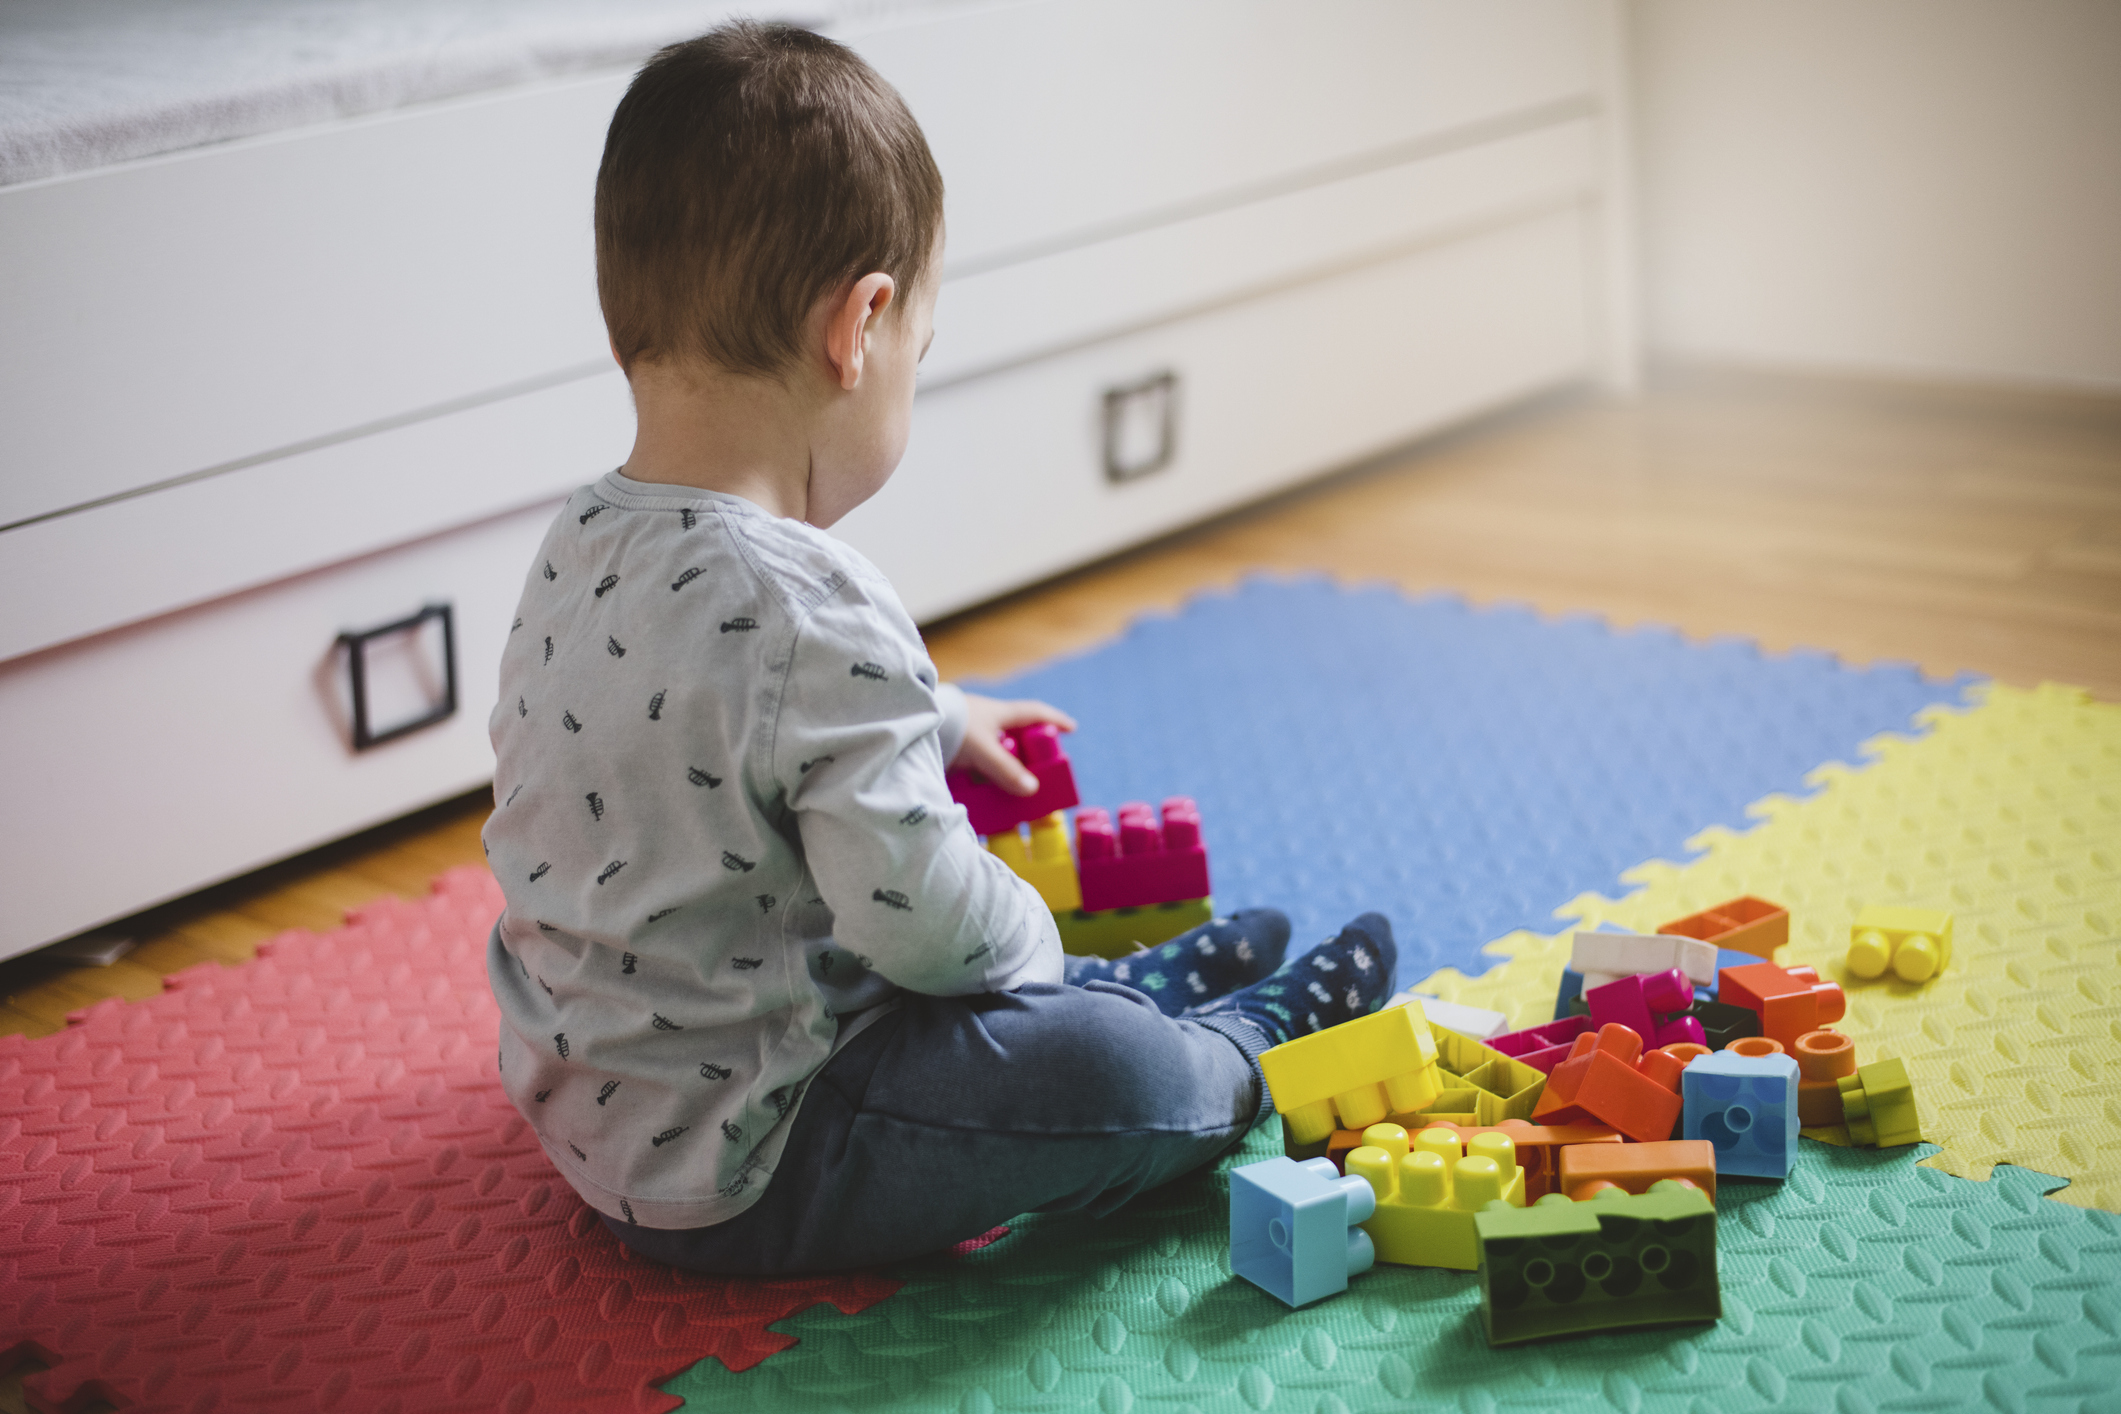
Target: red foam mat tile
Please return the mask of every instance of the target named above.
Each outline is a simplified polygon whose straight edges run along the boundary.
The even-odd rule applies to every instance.
[[[0,1037],[0,1372],[31,1356],[53,1367],[24,1381],[35,1406],[58,1411],[101,1398],[128,1410],[453,1411],[662,1411],[681,1403],[654,1386],[708,1355],[739,1371],[794,1342],[766,1326],[823,1300],[851,1314],[891,1294],[900,1283],[869,1275],[766,1281],[699,1278],[633,1259],[555,1173],[500,1088],[494,1060],[498,1018],[485,982],[484,945],[502,899],[489,874],[468,868],[445,875],[427,900],[379,902],[330,935],[286,933],[238,969],[207,964],[170,977],[167,992],[137,1003],[100,1003],[50,1038]]]

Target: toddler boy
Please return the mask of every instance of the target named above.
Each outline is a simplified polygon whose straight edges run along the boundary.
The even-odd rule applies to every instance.
[[[1103,1212],[1230,1149],[1268,1106],[1255,1058],[1266,1045],[1371,1010],[1391,987],[1391,931],[1373,914],[1279,973],[1288,923],[1270,910],[1237,914],[1130,960],[1066,959],[1040,896],[979,844],[943,783],[946,762],[963,761],[1024,792],[1032,782],[999,744],[1002,727],[1068,718],[1045,704],[992,702],[939,683],[916,630],[881,574],[824,530],[883,486],[906,446],[916,366],[929,340],[941,244],[942,182],[918,127],[896,93],[843,46],[794,28],[737,23],[656,55],[616,109],[598,177],[595,218],[599,299],[638,408],[638,438],[625,465],[572,497],[532,565],[502,665],[488,857],[508,899],[488,950],[504,1084],[562,1174],[630,1247],[698,1271],[769,1275],[871,1264],[938,1249],[1028,1210]]]

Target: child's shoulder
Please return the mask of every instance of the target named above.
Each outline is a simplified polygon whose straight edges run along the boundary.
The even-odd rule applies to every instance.
[[[884,575],[868,559],[844,542],[804,522],[778,517],[737,496],[698,488],[639,482],[613,472],[578,490],[555,520],[553,535],[576,540],[593,559],[616,553],[631,558],[644,556],[670,570],[675,586],[683,576],[729,575],[741,565],[795,618],[803,618],[828,602],[882,609],[896,618],[904,612]]]

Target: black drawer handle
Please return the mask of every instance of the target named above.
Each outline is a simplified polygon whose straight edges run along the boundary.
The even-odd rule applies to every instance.
[[[1166,369],[1136,383],[1108,388],[1103,396],[1103,465],[1108,481],[1121,484],[1169,467],[1177,454],[1178,374]],[[1128,435],[1153,420],[1156,430],[1154,449],[1143,450],[1139,438]]]
[[[451,718],[457,710],[458,694],[452,606],[446,602],[427,604],[410,617],[370,629],[342,632],[335,641],[347,649],[352,703],[352,747],[358,753]],[[442,700],[432,711],[377,732],[372,729],[367,687],[366,647],[372,640],[416,630],[432,619],[439,619],[443,636],[444,690]]]

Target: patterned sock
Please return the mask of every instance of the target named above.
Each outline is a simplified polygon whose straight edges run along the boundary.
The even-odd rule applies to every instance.
[[[1290,934],[1289,919],[1276,909],[1246,909],[1213,920],[1156,947],[1118,959],[1068,956],[1064,980],[1074,986],[1098,979],[1119,983],[1144,992],[1167,1016],[1177,1016],[1190,1007],[1213,1001],[1272,974],[1282,961]]]
[[[1274,975],[1229,996],[1211,1010],[1237,1013],[1264,1031],[1275,1045],[1375,1012],[1392,991],[1397,949],[1388,919],[1374,912],[1359,916],[1334,938],[1282,966]]]

